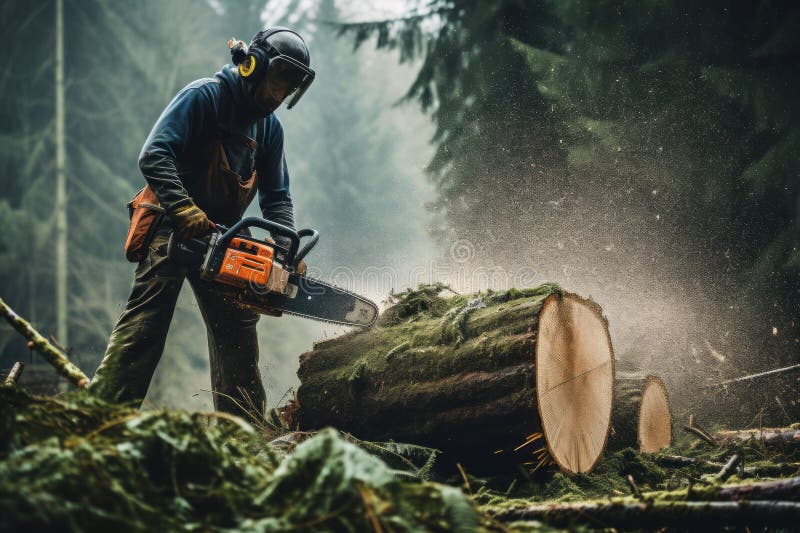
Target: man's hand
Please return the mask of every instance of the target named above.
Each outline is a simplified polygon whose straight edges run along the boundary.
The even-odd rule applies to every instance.
[[[216,227],[214,223],[208,218],[205,212],[198,207],[192,202],[180,206],[169,212],[169,216],[175,225],[181,239],[184,240],[207,233]]]
[[[296,273],[299,275],[304,275],[307,271],[307,266],[304,260],[300,260],[296,268]]]

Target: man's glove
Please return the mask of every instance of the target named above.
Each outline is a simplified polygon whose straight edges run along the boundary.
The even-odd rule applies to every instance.
[[[304,275],[307,271],[307,266],[304,260],[300,260],[296,268],[296,273],[299,275]]]
[[[208,218],[205,212],[196,206],[193,202],[174,208],[174,209],[168,213],[175,226],[180,238],[184,240],[207,233],[216,227],[214,223]]]

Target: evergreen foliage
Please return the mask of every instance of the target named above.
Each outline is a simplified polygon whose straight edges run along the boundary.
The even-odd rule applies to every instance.
[[[709,337],[732,353],[731,364],[738,368],[767,368],[795,361],[800,307],[800,230],[800,164],[797,159],[800,108],[792,95],[798,84],[796,25],[800,10],[791,2],[648,2],[431,0],[419,3],[403,17],[341,25],[358,47],[374,36],[379,48],[400,49],[401,60],[422,60],[416,79],[406,93],[434,119],[436,152],[427,169],[439,192],[433,209],[443,216],[438,232],[445,242],[468,238],[474,245],[478,264],[511,268],[535,264],[540,279],[552,279],[598,296],[612,316],[640,306],[638,325],[648,336],[671,337],[662,347],[647,348],[671,353],[656,370],[667,376],[695,362],[677,354],[695,352]],[[674,308],[668,320],[685,320],[657,330],[652,326],[666,316],[646,294],[670,292],[663,303]],[[675,344],[681,331],[687,332],[688,342]]]

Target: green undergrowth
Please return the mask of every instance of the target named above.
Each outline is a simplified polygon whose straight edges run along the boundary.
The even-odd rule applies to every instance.
[[[330,428],[308,436],[290,449],[272,445],[264,435],[239,418],[226,415],[162,410],[139,410],[105,404],[79,392],[58,399],[33,397],[15,388],[0,390],[0,530],[145,531],[470,531],[495,529],[491,522],[459,488],[422,480],[435,458],[420,447],[390,443],[358,443]],[[392,466],[380,457],[395,458]]]

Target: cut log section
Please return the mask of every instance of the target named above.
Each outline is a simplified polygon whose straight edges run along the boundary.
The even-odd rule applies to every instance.
[[[618,372],[615,378],[615,395],[612,416],[612,432],[609,442],[610,449],[618,449],[626,447],[634,447],[645,453],[654,453],[671,445],[672,439],[672,423],[669,399],[666,387],[661,379],[653,375],[643,376],[630,372]]]
[[[549,284],[533,289],[444,297],[428,287],[402,294],[395,306],[388,308],[375,327],[316,344],[313,350],[301,355],[297,404],[290,409],[292,425],[307,431],[330,425],[366,440],[392,440],[436,447],[471,471],[491,469],[510,462],[554,461],[566,472],[588,472],[603,454],[610,423],[613,380],[613,352],[605,318],[597,304]]]
[[[540,314],[535,356],[536,378],[536,396],[543,433],[553,460],[563,469],[570,472],[583,472],[592,469],[604,449],[609,429],[610,408],[613,394],[613,353],[606,322],[596,306],[579,297],[567,294],[562,297],[547,298]]]

